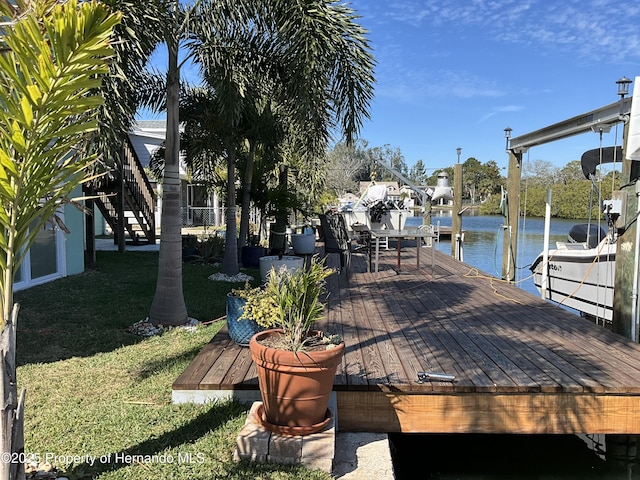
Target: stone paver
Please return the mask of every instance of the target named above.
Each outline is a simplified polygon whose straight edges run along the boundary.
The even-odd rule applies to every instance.
[[[335,400],[329,406],[332,413],[332,421],[323,431],[302,437],[279,435],[266,430],[255,418],[255,412],[262,402],[254,402],[248,415],[245,424],[237,436],[234,458],[236,461],[247,460],[258,462],[270,462],[282,464],[301,464],[311,469],[318,469],[330,473],[336,478],[347,480],[394,480],[394,473],[387,435],[380,433],[368,433],[336,432],[336,416]]]

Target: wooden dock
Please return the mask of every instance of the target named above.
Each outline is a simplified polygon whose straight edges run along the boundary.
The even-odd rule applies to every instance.
[[[342,335],[347,346],[343,364],[335,379],[339,429],[350,431],[450,433],[545,433],[640,434],[640,346],[590,322],[436,251],[435,272],[429,261],[415,268],[415,245],[408,242],[402,251],[402,275],[395,273],[396,250],[384,252],[380,274],[367,273],[364,255],[354,255],[351,276],[334,274],[329,281],[328,315],[320,327]],[[256,375],[248,349],[234,345],[223,327],[172,386],[175,401],[201,400],[225,396],[248,400],[259,397]],[[419,381],[418,372],[438,372],[456,375],[453,382]],[[337,265],[337,255],[330,255],[331,265]],[[427,246],[421,258],[430,259]]]

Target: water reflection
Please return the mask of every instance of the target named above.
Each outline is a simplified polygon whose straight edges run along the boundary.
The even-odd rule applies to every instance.
[[[458,435],[446,434],[390,434],[390,442],[396,480],[417,479],[455,480],[522,479],[569,480],[629,480],[638,478],[637,472],[631,472],[622,467],[612,467],[588,448],[576,435],[505,435],[471,434]]]

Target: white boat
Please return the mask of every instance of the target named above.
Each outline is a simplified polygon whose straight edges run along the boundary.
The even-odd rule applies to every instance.
[[[617,231],[614,225],[614,218],[620,212],[614,202],[600,202],[608,227],[608,232],[593,224],[582,224],[574,226],[568,236],[568,242],[556,242],[556,249],[548,249],[548,259],[546,263],[546,282],[543,274],[545,270],[544,252],[540,253],[530,267],[535,286],[544,298],[577,310],[583,315],[598,320],[613,321],[613,306]],[[596,166],[622,159],[620,146],[587,151],[581,158],[582,170],[586,177],[592,181],[593,187],[598,190],[594,180]]]
[[[548,250],[547,273],[545,298],[555,302],[580,311],[583,315],[607,321],[611,321],[613,317],[613,306],[616,246],[615,239],[610,232],[603,237],[599,242],[577,241],[557,242],[556,248]],[[544,262],[542,252],[531,265],[534,283],[539,291],[542,292]],[[597,239],[600,235],[592,235]]]

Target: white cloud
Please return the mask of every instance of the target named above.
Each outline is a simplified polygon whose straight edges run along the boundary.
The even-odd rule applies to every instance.
[[[520,105],[504,105],[495,107],[488,112],[479,119],[477,123],[482,123],[494,116],[500,113],[518,112],[523,110],[525,108]]]
[[[401,22],[413,27],[431,27],[464,30],[477,28],[489,37],[502,41],[558,52],[573,54],[593,62],[599,62],[607,60],[618,61],[625,58],[640,59],[640,52],[637,47],[640,42],[640,5],[626,5],[622,9],[619,1],[609,0],[565,0],[557,3],[546,0],[408,0],[370,3],[363,0],[367,5],[367,16],[371,16],[377,22]]]
[[[385,76],[383,80],[379,80],[378,88],[376,90],[378,96],[385,97],[392,97],[399,101],[409,103],[423,103],[434,98],[459,98],[466,99],[480,97],[502,97],[506,94],[495,83],[465,71],[456,72],[445,70],[434,71],[414,69],[405,69],[401,71],[391,70],[393,74]]]

